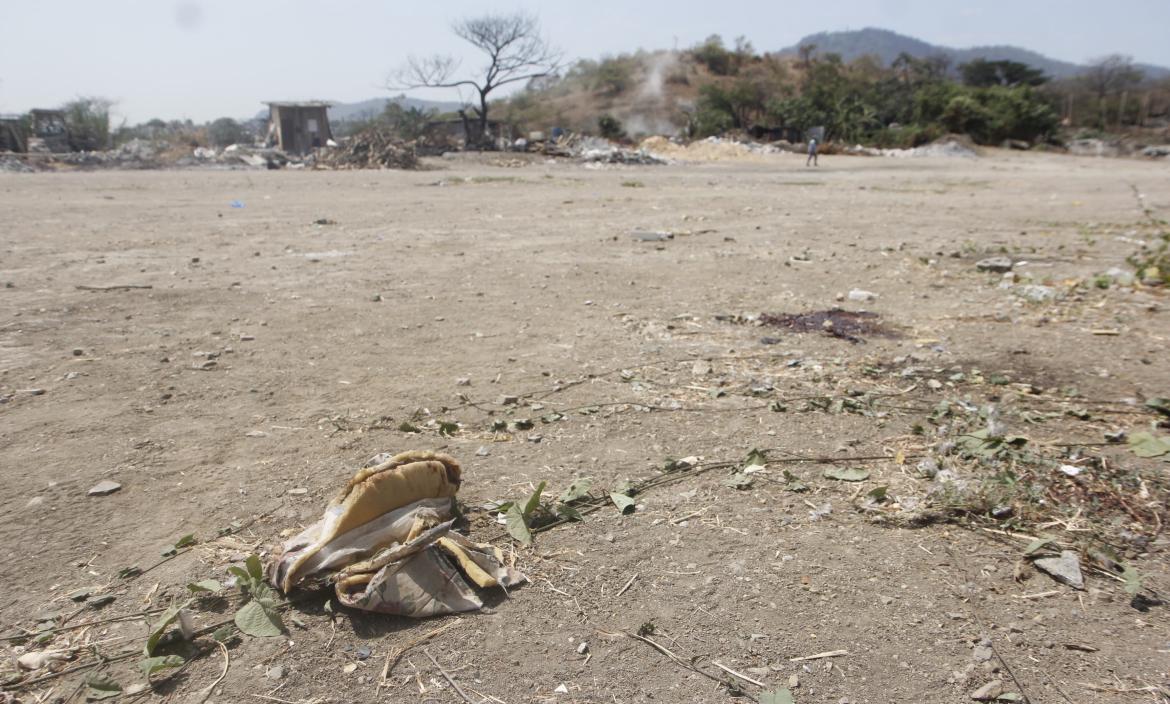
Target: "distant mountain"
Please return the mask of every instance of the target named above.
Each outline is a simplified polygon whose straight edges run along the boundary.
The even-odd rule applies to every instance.
[[[838,53],[848,62],[865,55],[874,55],[887,66],[904,52],[916,58],[943,55],[951,59],[955,66],[978,58],[1016,61],[1040,69],[1053,78],[1065,78],[1084,72],[1085,66],[1050,58],[1026,49],[1005,45],[985,46],[960,49],[936,45],[891,31],[877,28],[866,28],[857,31],[823,32],[806,36],[795,45],[782,50],[781,54],[796,54],[801,45],[815,45],[817,54]],[[1143,64],[1138,64],[1148,77],[1159,78],[1170,76],[1170,68]]]
[[[353,103],[334,103],[328,110],[329,118],[332,123],[338,123],[370,118],[380,114],[390,102],[396,102],[406,109],[417,108],[426,111],[434,110],[441,113],[454,111],[462,107],[462,103],[446,101],[432,101],[413,98],[402,95],[393,97],[375,98]],[[268,119],[268,109],[261,111],[255,116],[259,119]]]

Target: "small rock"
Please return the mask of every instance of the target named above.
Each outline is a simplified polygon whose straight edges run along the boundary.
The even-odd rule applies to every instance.
[[[21,395],[36,396],[44,395],[46,393],[44,389],[38,388],[30,388],[28,389],[18,390],[16,393]]]
[[[518,404],[519,398],[518,396],[505,394],[500,396],[496,402],[500,405],[513,405]]]
[[[1079,557],[1075,551],[1063,550],[1058,557],[1047,557],[1034,560],[1033,565],[1038,569],[1048,574],[1058,581],[1078,590],[1084,590],[1083,576],[1081,572]]]
[[[122,488],[120,484],[109,480],[104,480],[90,488],[87,493],[90,496],[105,496],[120,490]]]
[[[293,488],[286,491],[287,495],[300,496],[305,495],[309,492],[307,488]]]
[[[359,646],[355,651],[355,655],[358,660],[366,660],[371,656],[372,652],[371,648],[367,646]]]
[[[788,687],[791,689],[795,689],[799,687],[800,683],[798,676],[795,674],[791,674],[788,679]]]
[[[987,662],[991,660],[993,656],[993,652],[990,646],[981,644],[980,645],[976,645],[973,651],[972,657],[975,662]]]
[[[848,294],[848,300],[858,302],[872,301],[878,299],[878,294],[860,289],[851,289]]]
[[[71,655],[69,651],[58,650],[56,651],[45,651],[25,653],[17,658],[17,663],[20,668],[27,670],[38,670],[55,663],[67,661]]]
[[[581,641],[576,650],[577,654],[585,654],[589,651],[589,647],[587,641]]]
[[[700,377],[711,374],[713,369],[711,363],[705,360],[696,360],[692,366],[692,375]]]
[[[970,695],[972,700],[981,701],[992,701],[998,698],[1003,692],[1003,683],[999,680],[993,680],[976,690]]]
[[[43,497],[38,496],[36,497],[32,497],[26,504],[25,508],[32,508],[37,507],[43,505],[44,501]]]
[[[241,334],[240,336],[240,340],[243,341],[254,341],[255,339],[256,338],[252,335],[246,334]]]
[[[1013,262],[1009,257],[992,257],[981,260],[976,263],[977,270],[987,272],[1001,273],[1010,272],[1014,266]]]
[[[356,662],[352,662],[346,664],[343,668],[343,674],[351,674],[356,671],[358,666]]]
[[[480,446],[475,452],[476,456],[485,457],[490,455],[490,451],[488,447],[484,446]]]
[[[554,692],[560,694],[568,694],[569,691],[566,685],[562,683],[562,684],[555,688]]]
[[[266,678],[273,680],[279,680],[283,678],[285,674],[285,670],[283,665],[277,665],[269,668],[266,672]]]
[[[1057,296],[1055,289],[1051,287],[1037,284],[1029,284],[1018,288],[1017,291],[1020,296],[1032,302],[1042,302],[1054,300]]]
[[[894,598],[887,596],[879,596],[880,601],[884,605],[888,605],[894,602]]]
[[[73,348],[72,350],[72,354],[73,356],[77,356],[79,357],[84,355],[85,353],[83,349],[81,348]]]
[[[529,442],[535,443],[539,443],[543,440],[542,435],[538,434],[530,434],[527,438],[528,443]]]
[[[456,379],[456,386],[471,386],[471,379],[467,377],[461,377]]]
[[[259,430],[252,430],[245,433],[246,437],[264,437],[268,434]]]

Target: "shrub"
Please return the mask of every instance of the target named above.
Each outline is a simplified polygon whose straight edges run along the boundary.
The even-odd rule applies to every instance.
[[[209,142],[214,146],[223,147],[251,140],[246,129],[235,120],[226,116],[214,121],[208,126],[207,133]]]
[[[627,135],[622,124],[618,119],[611,115],[606,114],[599,117],[598,124],[600,135],[606,139],[617,140],[625,139]]]

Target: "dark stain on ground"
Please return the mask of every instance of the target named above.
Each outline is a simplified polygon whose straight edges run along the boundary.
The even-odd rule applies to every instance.
[[[759,320],[764,326],[780,328],[795,333],[805,333],[820,332],[844,339],[855,344],[865,342],[862,336],[891,337],[898,337],[897,333],[885,325],[877,313],[863,311],[857,312],[835,309],[797,314],[761,314]]]

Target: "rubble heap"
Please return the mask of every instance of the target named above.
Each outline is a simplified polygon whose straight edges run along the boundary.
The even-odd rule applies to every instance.
[[[368,129],[345,140],[338,146],[324,149],[319,153],[316,164],[319,167],[337,169],[375,169],[379,168],[416,169],[419,165],[417,154],[413,146],[397,140],[386,131],[375,129]]]

